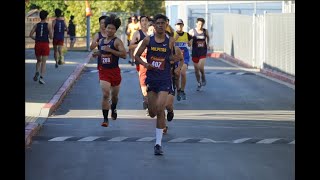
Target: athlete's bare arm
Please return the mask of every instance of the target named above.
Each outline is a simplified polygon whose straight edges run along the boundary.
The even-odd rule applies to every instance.
[[[194,34],[194,31],[195,30],[191,29],[190,28],[189,33],[193,38]]]
[[[68,29],[68,27],[64,19],[65,31],[69,30]]]
[[[35,24],[29,34],[29,37],[34,40],[35,40],[35,37],[33,35],[35,32],[37,24]]]
[[[52,23],[52,29],[54,32],[54,28],[55,26],[56,20],[53,20]]]
[[[140,41],[137,45],[137,46],[134,51],[133,54],[135,56],[137,52],[143,41]]]
[[[207,28],[206,30],[205,28],[206,34],[207,45],[208,49],[210,49],[209,42],[209,36]]]
[[[175,67],[174,73],[177,75],[179,75],[181,71],[181,69],[184,63],[184,58],[182,54],[182,52],[180,48],[176,46],[174,46],[175,50],[175,55],[173,55],[173,57],[176,63],[176,61],[179,61],[179,65],[176,69]]]
[[[174,45],[175,41],[174,38],[170,37],[169,40],[169,47],[171,50],[171,55],[169,57],[171,65],[172,63],[173,65],[174,61],[173,55],[172,52],[173,54],[173,49],[175,46]]]
[[[190,29],[189,32],[188,32],[191,37],[195,36],[194,35],[194,30],[192,29]],[[193,40],[193,39],[192,37],[188,43],[188,46],[191,47]]]
[[[134,44],[140,39],[140,35],[139,31],[135,31],[132,38],[130,42],[129,49],[130,50],[132,50],[136,48],[137,46],[137,44]]]
[[[53,32],[52,27],[48,25],[49,37],[51,39],[53,39]]]
[[[141,55],[149,43],[150,41],[150,37],[148,36],[144,38],[141,42],[142,42],[137,51],[135,55],[134,56],[135,60],[140,64],[141,64],[146,68],[149,70],[155,68],[152,65],[146,62],[145,62],[141,59]]]
[[[175,52],[176,54],[172,56],[174,56],[174,60],[175,62],[179,61],[180,62],[179,65],[180,69],[181,69],[184,63],[184,58],[182,54],[182,52],[180,48],[176,46],[174,46],[175,48]]]
[[[99,42],[98,41],[99,36],[97,32],[94,36],[90,45],[90,50],[91,50],[95,49],[98,45]]]
[[[100,55],[101,55],[100,50],[96,51],[92,53],[92,57],[96,57]],[[97,44],[102,43],[100,42],[104,39],[100,39],[99,42],[97,39],[96,43],[97,41]]]

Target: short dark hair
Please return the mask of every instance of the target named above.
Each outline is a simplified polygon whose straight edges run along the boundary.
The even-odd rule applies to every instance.
[[[197,22],[200,21],[204,24],[205,22],[206,21],[202,18],[197,18]]]
[[[104,16],[100,16],[99,18],[99,22],[103,19],[104,19],[108,16],[102,15]]]
[[[167,16],[166,16],[162,14],[157,14],[156,16],[155,14],[154,21],[157,21],[158,19],[162,19],[166,21],[168,20]]]
[[[73,20],[74,18],[74,16],[72,14],[70,17],[70,20]]]
[[[112,15],[106,17],[105,20],[105,27],[107,27],[107,25],[112,24],[116,27],[116,31],[120,26],[121,24],[121,20],[114,14],[110,14]]]
[[[141,15],[139,19],[140,22],[142,18],[147,18],[148,21],[149,19],[147,16],[143,15]]]
[[[55,15],[56,17],[60,17],[62,13],[62,11],[61,10],[57,8],[56,10],[55,8]]]
[[[39,14],[40,19],[43,20],[47,18],[48,14],[48,12],[44,10],[41,10]]]
[[[138,20],[138,19],[137,15],[133,14],[135,15],[131,16],[132,17],[130,18],[135,17],[136,20]]]

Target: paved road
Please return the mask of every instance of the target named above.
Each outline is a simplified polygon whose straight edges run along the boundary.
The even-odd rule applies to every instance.
[[[100,127],[102,116],[100,108],[101,91],[98,82],[98,76],[94,63],[89,63],[81,76],[58,109],[44,124],[39,134],[35,136],[32,145],[26,149],[26,179],[38,180],[101,179],[151,179],[155,180],[166,179],[229,179],[246,180],[250,179],[269,180],[295,179],[295,124],[294,120],[295,91],[288,87],[257,75],[253,72],[245,71],[215,59],[211,59],[206,62],[207,76],[207,86],[201,91],[197,93],[195,79],[191,65],[188,71],[187,96],[187,101],[175,102],[175,117],[173,121],[168,123],[169,133],[163,139],[164,156],[158,157],[153,155],[155,120],[145,116],[142,107],[142,98],[134,68],[127,64],[127,60],[122,60],[121,66],[123,78],[118,106],[118,119],[111,122],[111,126],[107,128]]]

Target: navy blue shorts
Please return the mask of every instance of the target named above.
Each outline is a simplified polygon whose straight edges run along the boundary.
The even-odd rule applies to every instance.
[[[147,86],[147,92],[152,91],[156,93],[159,93],[161,91],[167,91],[168,93],[173,92],[172,81],[171,79],[167,80],[156,80],[158,81],[146,79],[145,83]]]

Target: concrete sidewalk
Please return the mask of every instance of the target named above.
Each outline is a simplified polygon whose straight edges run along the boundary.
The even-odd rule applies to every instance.
[[[25,145],[28,146],[31,142],[32,138],[40,128],[42,123],[51,115],[60,104],[67,93],[77,79],[80,75],[82,71],[85,66],[90,60],[89,56],[89,52],[83,51],[68,51],[65,55],[65,64],[55,68],[55,63],[53,55],[53,50],[50,51],[50,54],[46,64],[47,65],[44,80],[47,84],[41,84],[37,81],[33,81],[33,77],[35,73],[36,59],[34,53],[34,49],[26,49],[25,52]]]

